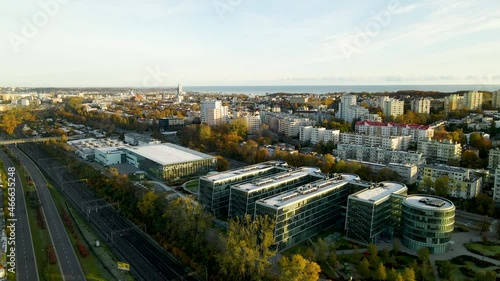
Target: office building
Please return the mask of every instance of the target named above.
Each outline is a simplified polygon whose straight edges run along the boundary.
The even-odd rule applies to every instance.
[[[416,113],[429,114],[430,112],[431,103],[431,99],[427,98],[416,98],[418,99],[414,99],[411,103],[411,110]]]
[[[216,216],[225,216],[228,214],[230,191],[230,186],[265,176],[279,173],[284,171],[288,171],[287,163],[282,161],[269,161],[263,163],[209,175],[200,177],[200,200],[206,209]]]
[[[439,178],[445,177],[449,177],[449,184],[448,188],[450,196],[457,198],[468,199],[474,198],[480,193],[482,185],[482,178],[474,175],[472,170],[464,168],[451,166],[440,164],[438,165],[427,164],[419,166],[418,184],[420,185],[424,184],[425,177],[434,182]]]
[[[348,198],[345,229],[346,227],[346,236],[350,238],[365,244],[375,243],[384,236],[388,237],[392,237],[399,234],[400,230],[401,210],[401,203],[407,194],[407,188],[404,184],[396,182],[381,182],[371,187],[360,191],[349,196]]]
[[[279,173],[271,176],[263,177],[244,183],[233,185],[230,188],[230,194],[229,217],[236,216],[241,216],[247,214],[254,215],[254,207],[257,200],[273,196],[290,190],[302,185],[318,180],[323,179],[325,176],[319,168],[307,167],[301,167],[296,170]]]
[[[201,101],[201,122],[207,123],[209,125],[219,125],[223,124],[227,122],[229,112],[227,106],[223,106],[221,101],[217,100],[213,101]]]
[[[299,187],[295,190],[272,197],[258,200],[255,205],[255,215],[267,215],[275,220],[275,226],[274,235],[277,248],[280,250],[290,247],[316,234],[323,229],[342,223],[343,219],[344,210],[349,192],[349,182],[345,180],[340,176],[336,176],[332,178],[318,181]]]
[[[401,219],[402,239],[402,244],[412,250],[417,251],[424,246],[429,249],[430,254],[442,254],[448,252],[452,244],[451,237],[454,231],[455,213],[455,207],[452,202],[444,198],[428,195],[408,195],[402,202],[402,215]]]
[[[462,150],[461,145],[450,140],[439,141],[435,140],[428,139],[426,140],[422,140],[417,143],[417,151],[423,154],[426,159],[428,163],[447,163],[448,160],[456,159],[460,159]]]

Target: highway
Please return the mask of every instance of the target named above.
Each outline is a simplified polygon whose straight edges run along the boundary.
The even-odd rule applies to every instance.
[[[70,281],[85,280],[85,276],[81,267],[70,239],[65,229],[64,225],[48,188],[47,183],[43,175],[36,165],[22,152],[16,146],[10,146],[11,151],[20,159],[22,165],[25,166],[34,182],[38,194],[42,209],[46,219],[47,226],[56,254],[59,267],[60,268],[63,280]]]
[[[119,214],[116,209],[97,196],[83,181],[76,178],[68,172],[67,167],[61,165],[57,160],[45,154],[34,145],[23,144],[18,146],[31,157],[52,181],[61,190],[67,201],[83,218],[87,220],[94,231],[108,246],[119,260],[129,263],[131,274],[138,280],[203,280],[192,271],[192,270],[178,262],[150,237],[135,225]]]
[[[7,227],[11,223],[15,223],[15,238],[16,260],[15,264],[16,280],[25,281],[40,280],[38,273],[30,227],[26,206],[25,195],[24,190],[19,175],[16,170],[15,181],[16,194],[15,197],[15,210],[14,212],[16,221],[9,221],[10,216],[6,216],[6,223]],[[0,157],[7,174],[7,169],[14,166],[12,162],[0,148]],[[3,207],[8,209],[8,204]],[[12,267],[8,265],[7,268]],[[7,246],[11,247],[12,245]]]

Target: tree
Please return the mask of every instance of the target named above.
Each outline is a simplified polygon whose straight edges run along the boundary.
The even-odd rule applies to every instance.
[[[418,256],[420,260],[423,264],[427,264],[429,261],[430,253],[428,248],[426,247],[421,247],[417,252]]]
[[[397,256],[400,251],[401,247],[401,243],[399,239],[394,239],[393,242],[393,251],[396,256]]]
[[[221,156],[217,156],[217,166],[216,168],[218,172],[224,171],[228,169],[229,163],[225,158]]]
[[[338,258],[335,249],[333,249],[330,253],[328,257],[328,261],[333,270],[337,269],[338,265]]]
[[[482,160],[480,159],[474,151],[470,150],[467,150],[463,152],[461,158],[461,166],[467,168],[482,168],[483,164]]]
[[[279,266],[281,274],[279,278],[280,281],[315,281],[319,279],[319,273],[322,271],[319,265],[304,258],[300,255],[294,255],[290,259],[285,256],[282,257],[279,262]]]
[[[392,268],[387,271],[386,280],[389,281],[396,281],[397,279],[398,273]]]
[[[375,268],[374,277],[375,280],[386,280],[387,275],[386,273],[386,269],[383,263],[379,263],[377,267]]]
[[[408,267],[404,269],[402,276],[405,281],[415,281],[415,273],[413,269]]]
[[[319,238],[316,244],[315,252],[316,258],[318,261],[323,262],[327,260],[328,256],[328,246],[326,242],[323,239]]]
[[[139,211],[144,217],[151,216],[155,207],[154,205],[156,200],[158,199],[158,197],[154,192],[150,191],[149,190],[137,204],[137,207]]]
[[[380,169],[376,176],[376,181],[393,181],[398,179],[399,178],[399,174],[396,172],[388,168],[382,168],[384,169]]]
[[[368,277],[370,273],[370,268],[369,270],[370,265],[367,259],[365,258],[363,258],[361,262],[358,264],[357,269],[356,267],[358,273],[362,278],[366,278]]]
[[[274,221],[267,216],[258,216],[253,220],[249,214],[245,216],[232,219],[229,223],[228,232],[224,240],[225,244],[224,248],[216,257],[219,267],[219,274],[227,280],[262,280],[269,270],[271,264],[269,258],[275,255],[275,251],[270,250],[271,245],[274,244]]]
[[[424,177],[422,181],[419,185],[419,191],[427,191],[427,192],[433,189],[434,189],[434,184],[432,180],[432,178],[428,177]]]
[[[440,275],[445,278],[448,279],[451,277],[451,273],[452,273],[454,267],[452,263],[450,261],[446,260],[441,264],[440,271]]]
[[[445,197],[448,195],[449,191],[450,178],[447,176],[443,176],[441,177],[436,179],[434,183],[434,188],[436,196]]]

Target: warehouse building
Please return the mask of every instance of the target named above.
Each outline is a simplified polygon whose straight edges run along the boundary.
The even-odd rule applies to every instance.
[[[254,207],[257,200],[261,199],[282,193],[311,182],[325,178],[325,176],[319,168],[307,167],[302,167],[292,171],[283,172],[271,176],[260,178],[252,181],[230,186],[230,195],[229,216],[241,216],[247,214],[254,215]]]

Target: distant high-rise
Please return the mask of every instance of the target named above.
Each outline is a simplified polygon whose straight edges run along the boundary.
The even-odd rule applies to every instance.
[[[413,100],[411,104],[411,110],[416,113],[421,113],[428,114],[430,113],[430,109],[431,99],[427,98],[419,98],[414,100]]]
[[[493,92],[492,99],[492,107],[497,109],[500,108],[500,90],[496,92]]]
[[[182,86],[181,84],[178,84],[177,91],[177,95],[182,95],[183,91]]]
[[[362,106],[357,106],[357,99],[355,95],[348,94],[344,94],[341,98],[341,102],[339,104],[339,109],[336,115],[337,118],[342,119],[347,122],[351,122],[356,119],[359,119],[369,114],[368,109]]]
[[[384,101],[383,112],[386,117],[394,116],[395,117],[399,116],[404,114],[404,101],[397,100],[395,99],[390,98],[385,100]]]
[[[465,107],[470,110],[472,110],[481,109],[482,107],[483,98],[483,94],[482,92],[474,91],[470,91],[464,95],[465,103]]]
[[[227,121],[228,113],[228,107],[222,105],[222,102],[218,100],[212,101],[201,101],[201,122],[205,122],[209,125],[221,125]]]
[[[176,99],[176,103],[182,103],[184,97],[183,96],[182,85],[180,84],[178,84],[177,91]]]

